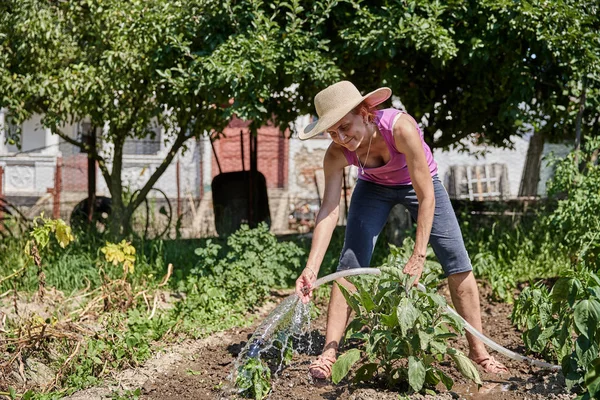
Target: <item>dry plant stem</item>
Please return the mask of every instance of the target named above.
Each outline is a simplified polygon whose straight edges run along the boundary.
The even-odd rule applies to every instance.
[[[158,298],[156,294],[155,294],[153,302],[153,306],[152,311],[149,317],[148,318],[149,320],[152,319],[155,313],[157,306],[157,302]]]
[[[167,273],[160,284],[157,286],[160,287],[166,285],[171,276],[173,272],[173,267],[172,263],[169,263]]]
[[[45,281],[45,275],[42,269],[41,262],[41,258],[37,246],[34,241],[31,241],[31,254],[34,260],[35,265],[38,267],[38,295],[41,303],[44,301],[44,291],[46,282]]]
[[[19,374],[23,380],[24,384],[26,383],[26,378],[24,369],[24,365],[22,356],[20,353],[20,355],[17,359],[19,365],[18,372],[19,370]]]
[[[4,312],[0,311],[0,332],[4,332],[4,333],[8,332],[4,329],[4,327],[6,323],[7,314],[3,313]]]
[[[78,353],[81,346],[82,340],[78,340],[75,350],[72,352],[59,369],[56,375],[53,383],[44,388],[44,392],[46,393],[52,389],[58,386],[58,383],[64,372],[64,371],[68,365]]]
[[[18,305],[18,293],[16,289],[16,285],[14,281],[13,282],[13,305],[14,307],[15,315],[19,316]]]
[[[150,310],[150,305],[146,295],[144,291],[143,294],[143,298],[146,304],[148,311],[149,313],[151,309]]]

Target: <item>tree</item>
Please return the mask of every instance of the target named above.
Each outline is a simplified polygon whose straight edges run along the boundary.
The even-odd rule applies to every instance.
[[[252,122],[252,130],[269,121],[286,128],[297,116],[312,111],[311,99],[319,90],[345,76],[365,91],[384,84],[391,87],[411,113],[426,120],[425,137],[432,147],[450,147],[467,137],[478,143],[510,147],[510,137],[533,129],[551,139],[574,137],[576,124],[584,135],[597,134],[600,111],[600,57],[598,5],[590,0],[525,1],[493,0],[446,1],[337,0],[302,0],[264,2],[260,0],[133,0],[125,2],[118,0],[5,0],[0,3],[0,106],[6,107],[17,122],[35,112],[45,115],[43,123],[69,142],[89,152],[97,160],[113,199],[113,233],[128,225],[131,215],[186,141],[207,132],[218,132],[234,114]],[[131,200],[124,199],[121,174],[125,138],[147,136],[149,123],[155,120],[171,135],[169,156]],[[107,127],[104,139],[113,145],[110,154],[102,154],[60,131],[61,124],[86,117],[97,127]]]
[[[127,233],[132,213],[142,203],[149,191],[188,139],[219,131],[233,115],[251,121],[253,130],[270,120],[284,127],[299,114],[307,111],[306,99],[320,87],[338,78],[339,71],[328,57],[326,43],[317,30],[309,31],[306,27],[318,26],[330,11],[332,2],[314,2],[302,20],[299,15],[303,10],[299,5],[282,3],[273,8],[259,1],[145,0],[91,0],[73,1],[5,0],[0,5],[0,106],[7,108],[15,122],[23,121],[33,113],[43,114],[43,124],[66,141],[89,153],[97,161],[112,198],[111,231],[115,234]],[[128,202],[125,198],[121,173],[123,165],[123,146],[127,138],[143,138],[152,133],[149,129],[153,120],[169,134],[170,149],[166,158],[141,189]],[[105,154],[84,142],[73,139],[60,129],[64,124],[88,117],[93,127],[105,127],[104,141],[110,143],[111,151]],[[293,89],[293,83],[304,82]]]
[[[384,83],[392,88],[410,112],[419,117],[426,117],[426,138],[430,146],[444,148],[458,144],[459,139],[470,137],[473,141],[498,146],[511,146],[510,136],[535,130],[551,140],[574,138],[577,113],[585,121],[582,125],[585,134],[598,133],[600,74],[600,21],[597,2],[568,0],[544,1],[471,0],[467,1],[372,1],[354,0],[336,10],[329,34],[332,38],[332,49],[340,55],[339,65],[345,75],[361,87],[372,88]],[[587,87],[587,96],[583,99],[583,89]]]

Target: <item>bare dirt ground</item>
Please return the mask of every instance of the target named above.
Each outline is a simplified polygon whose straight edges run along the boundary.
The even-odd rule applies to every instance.
[[[359,386],[343,380],[338,386],[328,382],[315,382],[308,376],[308,366],[323,344],[326,316],[324,311],[320,317],[311,323],[311,337],[314,343],[312,351],[295,355],[291,365],[283,369],[273,380],[273,389],[269,399],[297,399],[316,400],[331,399],[354,400],[396,399],[400,398],[415,399],[495,399],[505,400],[522,399],[568,399],[576,397],[566,392],[561,374],[547,372],[509,359],[499,354],[494,355],[510,369],[511,375],[504,378],[482,373],[483,387],[479,388],[462,378],[451,362],[444,362],[440,367],[455,380],[455,385],[451,392],[440,386],[435,395],[408,394],[399,389],[395,391],[385,390],[375,382]],[[180,344],[158,355],[145,366],[135,371],[124,371],[115,378],[116,384],[110,387],[95,388],[80,392],[70,398],[74,400],[109,398],[124,389],[141,389],[141,399],[152,400],[221,399],[225,397],[220,388],[226,385],[236,357],[262,319],[258,318],[250,328],[228,330],[199,341],[192,341]],[[487,299],[490,292],[485,285],[480,284],[484,330],[496,341],[509,349],[520,353],[524,351],[520,335],[510,323],[511,305],[491,302]],[[460,337],[453,345],[467,354],[466,340]],[[449,298],[447,287],[441,286],[439,292]],[[263,310],[265,316],[269,310]]]

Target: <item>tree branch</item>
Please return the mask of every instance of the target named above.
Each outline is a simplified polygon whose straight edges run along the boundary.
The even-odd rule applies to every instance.
[[[166,157],[160,165],[154,172],[146,183],[138,193],[131,201],[127,207],[128,211],[132,212],[143,202],[147,195],[154,185],[166,170],[183,144],[191,136],[187,136],[185,129],[181,129]]]
[[[53,128],[55,129],[51,129],[52,133],[56,134],[61,138],[70,144],[71,144],[81,149],[81,150],[85,150],[85,144],[74,139],[73,139],[69,136],[57,128]]]
[[[96,149],[90,149],[85,143],[77,141],[66,134],[57,128],[51,130],[52,132],[67,142],[77,147],[85,153],[89,153],[93,156],[91,157],[96,160],[103,176],[108,186],[110,187],[111,176],[106,166],[106,162],[105,158],[98,153]]]

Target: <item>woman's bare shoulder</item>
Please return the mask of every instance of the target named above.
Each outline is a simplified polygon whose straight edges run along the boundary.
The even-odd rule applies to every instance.
[[[324,163],[324,169],[342,169],[349,164],[344,153],[342,146],[333,142],[332,142],[327,149],[325,154]]]

